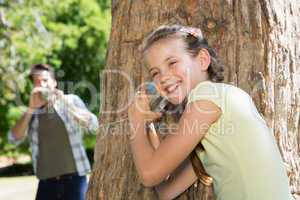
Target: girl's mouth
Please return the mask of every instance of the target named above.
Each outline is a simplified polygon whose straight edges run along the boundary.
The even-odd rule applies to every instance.
[[[175,91],[176,91],[180,84],[180,82],[178,82],[166,88],[167,94],[168,95],[174,92]]]

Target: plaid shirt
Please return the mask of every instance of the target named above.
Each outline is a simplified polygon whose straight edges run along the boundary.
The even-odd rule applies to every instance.
[[[97,118],[94,114],[90,113],[90,122],[88,123],[88,127],[81,127],[74,117],[68,109],[70,108],[60,101],[55,101],[53,107],[56,111],[64,123],[67,131],[75,163],[76,168],[79,175],[84,175],[90,172],[91,170],[90,164],[87,157],[83,144],[82,139],[84,129],[87,129],[90,133],[97,130],[98,126],[98,122]],[[34,112],[27,131],[28,139],[29,137],[32,153],[32,157],[34,173],[36,173],[37,167],[37,162],[39,149],[38,132],[37,132],[39,124],[37,115],[40,110],[39,109]],[[64,96],[68,101],[77,107],[86,111],[88,110],[83,102],[77,95],[70,94]],[[8,135],[9,142],[17,145],[23,141],[25,137],[19,140],[15,139],[11,130]]]

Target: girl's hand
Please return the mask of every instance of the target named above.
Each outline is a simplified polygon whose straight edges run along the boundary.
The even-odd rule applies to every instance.
[[[160,137],[159,137],[157,132],[153,123],[150,123],[149,128],[150,128],[149,132],[149,136],[150,142],[154,149],[157,149],[159,147],[160,143]]]
[[[141,123],[152,122],[158,119],[162,116],[162,113],[156,112],[151,111],[150,109],[149,102],[149,98],[144,89],[143,91],[138,91],[135,96],[133,102],[130,106],[128,110],[128,114],[129,120],[131,123],[131,124],[136,125]]]

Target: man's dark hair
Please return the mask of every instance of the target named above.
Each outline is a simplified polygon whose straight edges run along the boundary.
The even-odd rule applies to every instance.
[[[33,80],[33,75],[38,73],[42,71],[48,71],[50,75],[54,80],[55,78],[55,74],[54,69],[51,65],[45,64],[36,64],[32,66],[30,70],[29,77],[32,82]]]

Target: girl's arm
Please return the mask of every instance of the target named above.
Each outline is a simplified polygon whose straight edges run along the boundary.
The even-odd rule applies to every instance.
[[[186,160],[178,167],[168,180],[164,181],[157,186],[155,188],[161,200],[168,200],[176,198],[179,195],[190,187],[198,179],[193,169],[191,162],[188,160]]]
[[[191,163],[187,158],[176,170],[161,183],[157,186],[155,186],[155,188],[158,194],[159,198],[159,199],[164,200],[174,199],[176,197],[186,190],[189,187],[198,179],[197,175],[195,173]],[[160,144],[160,139],[159,134],[155,129],[154,125],[150,123],[150,127],[149,134],[148,132],[150,142],[154,149],[157,149]]]
[[[206,133],[211,124],[215,122],[219,117],[222,111],[214,103],[204,100],[199,100],[188,104],[179,122],[179,126],[178,131],[170,134],[164,139],[156,150],[151,145],[147,137],[145,125],[148,119],[153,119],[159,117],[159,115],[150,111],[148,100],[139,96],[136,99],[134,104],[129,109],[129,116],[132,128],[135,134],[131,139],[131,148],[135,164],[139,175],[143,184],[150,187],[158,184],[161,182],[179,166],[189,155]]]

